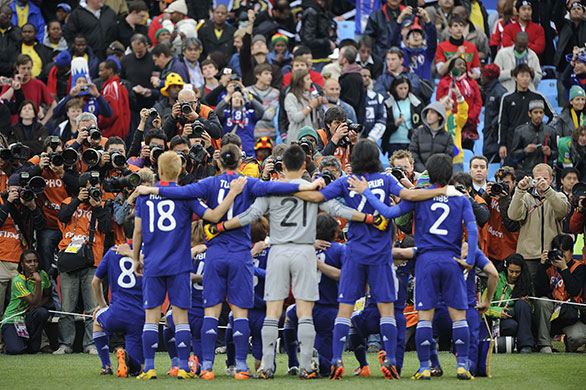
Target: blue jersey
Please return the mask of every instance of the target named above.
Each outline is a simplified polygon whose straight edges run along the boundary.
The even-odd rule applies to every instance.
[[[396,273],[399,283],[397,294],[397,300],[395,303],[395,307],[404,308],[408,294],[410,279],[411,276],[414,272],[415,264],[415,260],[409,260],[405,262],[396,266]]]
[[[233,132],[241,138],[242,146],[242,150],[245,151],[247,157],[255,157],[255,149],[254,151],[255,141],[254,132],[257,121],[256,112],[251,105],[247,105],[244,109],[237,110],[233,110],[230,108],[224,110],[225,123],[223,126],[223,134]]]
[[[475,262],[473,268],[469,272],[464,274],[466,281],[466,291],[468,303],[471,306],[477,306],[476,276],[476,267],[482,270],[490,261],[486,257],[482,251],[478,250],[475,253]]]
[[[356,262],[363,264],[383,264],[389,261],[388,255],[392,250],[390,232],[383,232],[368,224],[355,222],[349,222],[347,256]],[[326,201],[339,197],[343,198],[347,206],[364,213],[373,214],[376,210],[362,195],[353,191],[348,191],[347,176],[340,178],[326,186],[321,192]],[[405,188],[392,176],[376,172],[362,175],[368,182],[371,191],[383,204],[390,206],[390,195],[399,196],[400,191]]]
[[[208,208],[196,199],[179,201],[168,199],[161,195],[152,195],[146,196],[140,196],[136,202],[136,216],[141,218],[142,233],[144,246],[143,250],[144,256],[144,275],[149,277],[168,276],[192,271],[191,256],[191,231],[192,213],[202,217]],[[159,182],[155,187],[164,188],[178,187],[176,183]]]
[[[266,274],[266,270],[268,255],[271,248],[267,248],[257,255],[253,257],[254,273],[253,281],[254,289],[254,309],[265,310],[266,308],[266,303],[264,299],[264,291]]]
[[[118,255],[112,247],[106,253],[103,257],[94,275],[100,279],[108,278],[111,294],[110,306],[121,308],[123,313],[129,314],[130,316],[144,318],[142,286],[142,277],[137,276],[134,271],[134,263],[132,258]]]
[[[203,287],[202,283],[192,282],[191,305],[194,308],[203,308],[203,298],[202,293]],[[197,275],[203,275],[204,271],[205,264],[206,252],[197,254],[192,261],[193,265],[192,272]]]
[[[338,306],[338,281],[329,278],[318,270],[319,284],[319,300],[316,302],[323,305],[329,305]],[[330,248],[324,251],[319,250],[315,252],[319,261],[323,261],[330,266],[341,269],[344,259],[346,251],[346,246],[337,242],[332,242]]]
[[[202,199],[210,208],[214,209],[224,200],[230,189],[230,182],[240,176],[232,171],[227,171],[222,174],[204,179],[199,182],[180,187],[160,187],[159,195],[173,199]],[[227,221],[247,210],[252,204],[256,198],[262,196],[284,194],[298,192],[299,184],[276,182],[268,182],[248,177],[243,192],[236,197],[234,202],[227,212],[219,221]],[[234,251],[250,251],[250,226],[247,226],[227,231],[221,234],[209,242],[209,246],[220,245]]]

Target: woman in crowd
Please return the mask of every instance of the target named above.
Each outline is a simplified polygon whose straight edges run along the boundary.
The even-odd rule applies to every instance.
[[[285,109],[290,122],[287,134],[287,140],[297,140],[297,134],[302,127],[307,126],[314,128],[319,128],[317,117],[317,108],[319,103],[317,97],[312,97],[310,90],[312,87],[312,82],[309,73],[303,70],[295,70],[291,77],[291,88],[285,99]]]
[[[582,87],[576,85],[571,87],[569,94],[569,101],[560,114],[556,123],[556,129],[560,137],[571,137],[575,129],[586,124],[586,114],[584,113],[584,109],[586,102],[586,93]]]
[[[47,23],[42,44],[47,47],[53,51],[52,58],[53,58],[61,52],[68,49],[67,43],[62,35],[62,28],[61,23],[56,20],[54,20]]]
[[[43,140],[49,135],[48,131],[37,119],[38,110],[34,103],[29,100],[25,100],[21,105],[18,111],[18,123],[12,126],[8,137],[9,143],[20,142],[29,147],[30,149],[30,157],[39,154],[43,151]]]

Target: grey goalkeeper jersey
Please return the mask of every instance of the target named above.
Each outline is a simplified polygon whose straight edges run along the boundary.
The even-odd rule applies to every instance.
[[[241,226],[247,225],[258,219],[268,210],[269,214],[271,244],[313,244],[316,238],[316,224],[318,212],[318,208],[335,217],[350,219],[355,210],[333,199],[327,202],[319,204],[302,200],[291,195],[284,196],[270,196],[257,198],[249,209],[237,216]],[[312,184],[302,179],[293,179],[290,183],[303,184]]]

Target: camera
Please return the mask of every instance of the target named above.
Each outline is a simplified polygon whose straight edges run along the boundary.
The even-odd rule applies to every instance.
[[[190,149],[188,155],[189,153],[189,157],[193,160],[195,165],[200,165],[204,163],[209,156],[208,152],[205,149],[201,143],[195,143]]]
[[[44,192],[46,185],[45,179],[39,176],[36,176],[31,178],[29,172],[21,172],[19,175],[19,179],[21,187],[19,190],[19,195],[21,199],[28,202],[34,199],[40,194]]]
[[[536,179],[530,179],[528,183],[529,187],[534,187],[538,184],[538,180]]]
[[[391,171],[391,175],[393,175],[399,182],[402,178],[407,177],[407,173],[405,169],[400,165],[397,166],[392,168]]]
[[[100,163],[102,155],[105,152],[102,150],[98,150],[90,148],[88,148],[82,153],[82,157],[81,158],[83,163],[87,165],[90,169],[96,166]]]
[[[283,165],[282,158],[283,157],[279,156],[275,158],[274,163],[274,167],[271,173],[275,173],[282,172],[283,170]]]
[[[187,158],[184,152],[179,150],[175,153],[180,157],[181,163],[182,166],[186,164],[187,160]]]
[[[238,92],[242,93],[242,89],[240,85],[236,84],[235,86],[234,84],[234,92]]]
[[[455,185],[456,190],[457,190],[463,194],[467,195],[467,190],[466,186],[460,183],[459,183]]]
[[[573,202],[573,206],[577,209],[580,204],[580,197],[585,197],[582,200],[581,204],[582,208],[586,208],[586,183],[581,182],[577,182],[573,187],[571,193]]]
[[[0,158],[6,161],[9,160],[27,160],[29,157],[29,147],[19,142],[12,144],[7,148],[0,147]]]
[[[88,189],[88,193],[90,197],[96,201],[100,201],[100,200],[102,196],[102,192],[100,188],[100,187],[95,186],[97,187],[91,187]]]
[[[181,102],[179,103],[181,112],[184,115],[190,114],[193,110],[192,111],[192,106],[191,102]]]
[[[100,141],[102,136],[101,131],[95,126],[93,125],[87,128],[88,134],[91,140],[96,141]]]
[[[197,120],[192,123],[191,122],[192,134],[188,137],[191,138],[201,138],[203,137],[203,133],[205,130],[202,122],[198,120]]]
[[[149,119],[153,120],[154,119],[159,116],[159,115],[158,111],[154,108],[151,108],[147,110]]]
[[[82,86],[80,89],[80,91],[85,92],[89,92],[90,89],[89,86],[85,85],[86,86]]]
[[[332,182],[336,180],[335,176],[330,170],[326,169],[324,169],[324,170],[321,174],[321,175],[324,180],[326,185],[328,185]]]
[[[501,194],[506,191],[507,186],[506,184],[503,180],[506,175],[506,173],[504,169],[501,168],[496,171],[495,176],[496,182],[492,184],[490,194],[492,196],[497,196]]]
[[[126,164],[126,158],[123,154],[116,150],[114,151],[109,152],[110,158],[110,160],[113,166],[118,167],[124,167]]]
[[[153,160],[157,161],[160,156],[164,151],[164,150],[163,146],[157,143],[152,143],[150,147],[150,152]]]
[[[563,253],[560,249],[556,248],[552,248],[548,253],[547,257],[546,266],[552,265],[551,264],[551,262],[559,260],[563,258]]]
[[[124,189],[129,188],[133,189],[134,188],[141,184],[141,180],[140,176],[136,173],[132,173],[128,175],[123,177],[113,177],[105,179],[103,186],[105,192],[115,193],[122,192]]]
[[[357,133],[358,134],[363,131],[364,126],[362,125],[353,123],[351,120],[346,120],[345,124],[347,125],[349,131],[353,131]],[[345,147],[351,143],[349,136],[345,136],[339,141],[338,146],[341,147]]]
[[[307,156],[313,156],[314,152],[314,150],[313,143],[308,139],[304,137],[299,141],[299,145],[303,150]]]

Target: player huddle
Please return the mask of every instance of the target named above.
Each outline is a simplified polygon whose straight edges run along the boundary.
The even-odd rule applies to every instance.
[[[344,176],[326,186],[322,178],[311,183],[303,179],[306,157],[301,147],[292,144],[283,154],[284,176],[282,181],[262,181],[237,175],[242,153],[233,145],[225,145],[220,152],[221,174],[180,188],[176,183],[182,164],[176,153],[166,152],[158,159],[160,181],[153,187],[139,187],[131,249],[122,246],[108,252],[95,274],[98,279],[108,276],[113,298],[109,307],[102,301],[95,317],[94,336],[105,374],[113,374],[108,347],[108,334],[121,331],[126,334],[126,349],[117,350],[118,376],[138,375],[139,380],[157,378],[154,363],[162,305],[167,295],[172,309],[167,315],[164,337],[172,361],[171,372],[182,380],[198,376],[206,381],[214,378],[213,366],[221,306],[227,299],[232,311],[227,337],[228,363],[236,380],[254,377],[246,364],[251,334],[257,377],[267,380],[275,376],[275,353],[284,300],[292,293],[296,304],[288,308],[283,336],[289,356],[289,372],[307,380],[326,375],[340,380],[344,372],[342,353],[348,336],[361,367],[354,374],[370,376],[363,339],[371,333],[380,333],[383,347],[378,356],[386,379],[399,379],[405,345],[405,287],[410,274],[415,270],[415,306],[419,313],[416,338],[420,369],[411,379],[428,379],[432,376],[434,343],[431,324],[435,309],[447,308],[453,323],[453,338],[458,361],[457,378],[471,379],[476,365],[471,340],[478,324],[473,269],[475,265],[490,274],[488,288],[494,290],[496,271],[477,248],[478,230],[469,200],[447,185],[453,171],[450,157],[436,154],[427,162],[431,187],[407,191],[392,175],[383,174],[377,144],[363,139],[352,149],[352,177]],[[393,249],[393,238],[387,220],[414,211],[415,249]],[[333,217],[348,219],[347,245],[334,242],[339,227]],[[192,234],[192,214],[210,223],[204,228],[207,241],[204,247],[201,223]],[[365,309],[353,315],[355,302],[366,295],[368,285],[370,297]],[[393,254],[412,259],[417,251],[417,261],[393,261]],[[264,243],[268,211],[270,246]],[[319,365],[312,360],[314,345],[319,354]],[[466,260],[460,260],[462,247],[468,247]],[[322,246],[316,253],[316,237],[322,240]],[[135,274],[129,267],[130,257],[134,258]],[[392,207],[391,196],[402,199]],[[462,246],[465,229],[468,244]],[[484,310],[488,302],[482,302],[478,310]],[[133,226],[128,222],[127,237]],[[300,362],[296,361],[299,342]],[[250,223],[255,236],[252,242]]]

